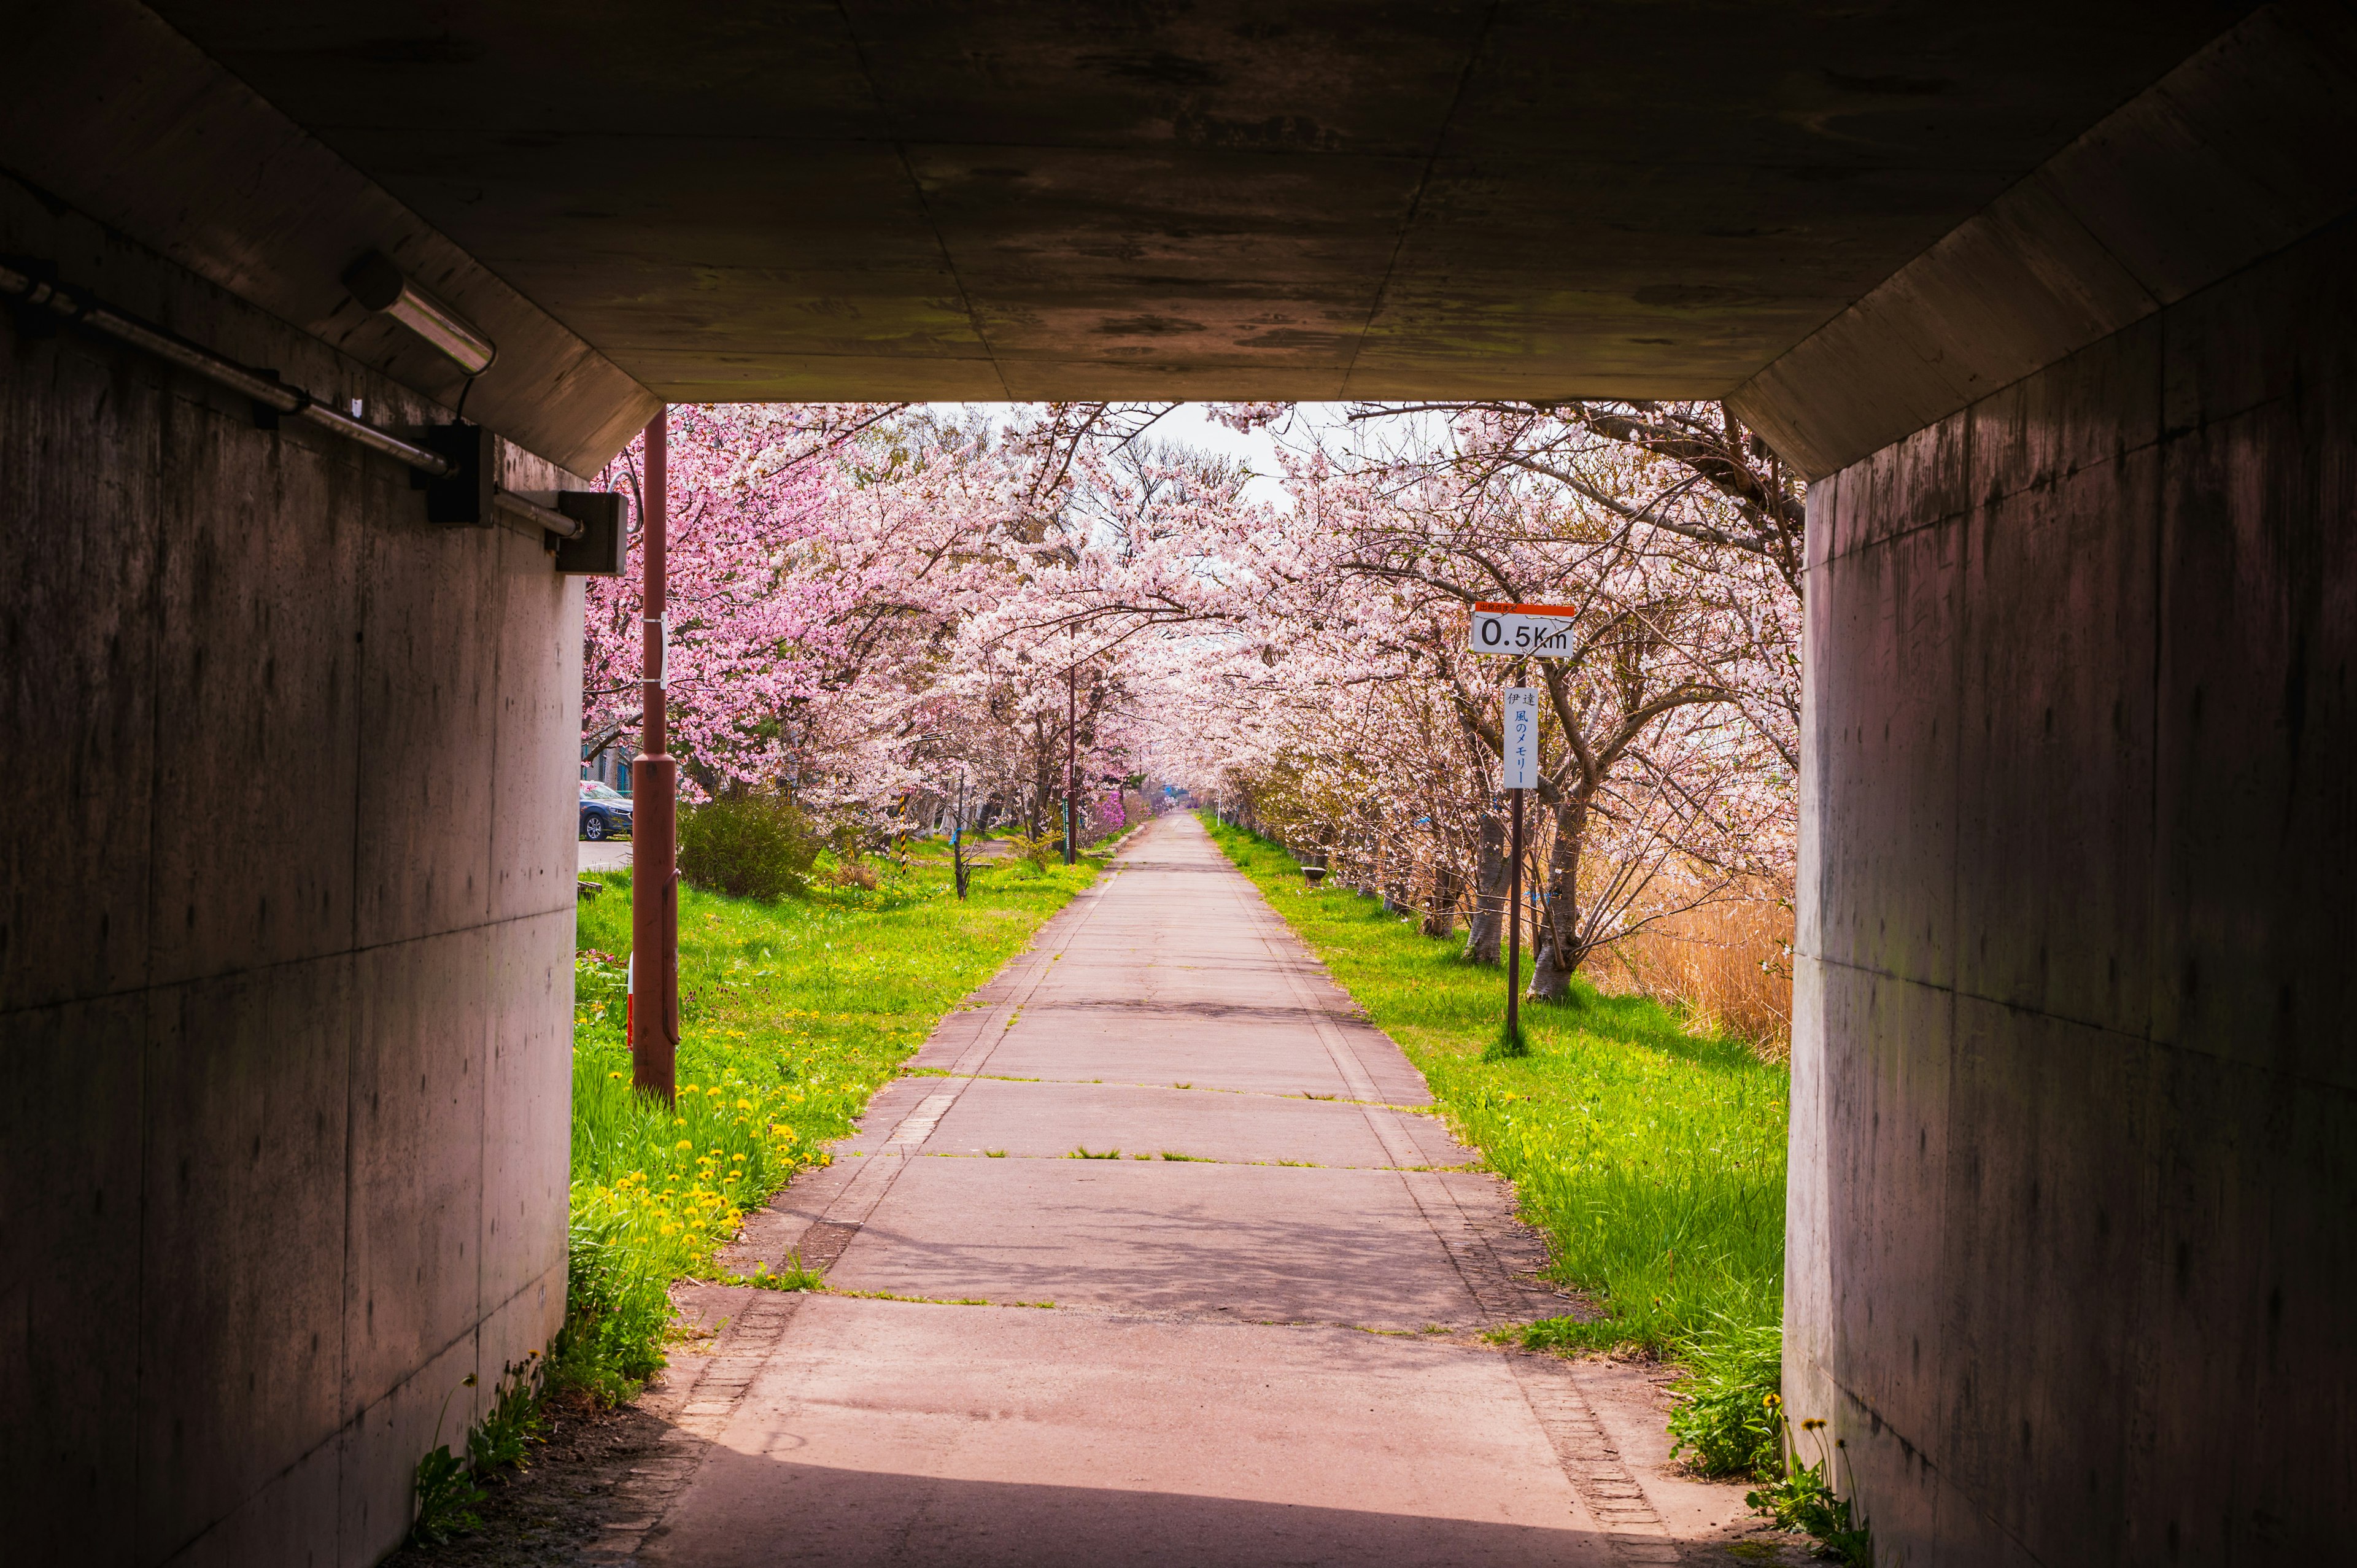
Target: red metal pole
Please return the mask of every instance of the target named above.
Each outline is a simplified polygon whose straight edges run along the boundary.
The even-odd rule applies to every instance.
[[[667,413],[659,412],[645,430],[642,609],[641,752],[634,761],[633,883],[633,1080],[635,1089],[673,1102],[675,1093],[675,1058],[680,1033],[677,977],[678,951],[674,761],[667,753],[664,623],[667,586]]]
[[[1076,863],[1077,854],[1076,693],[1076,665],[1068,668],[1068,765],[1067,768],[1065,864],[1069,866]]]
[[[1519,997],[1520,917],[1523,845],[1523,789],[1511,789],[1511,887],[1509,904],[1506,1028],[1509,1042],[1519,1042],[1518,1001]]]

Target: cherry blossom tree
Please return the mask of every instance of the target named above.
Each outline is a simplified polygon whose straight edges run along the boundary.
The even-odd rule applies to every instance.
[[[1544,764],[1533,845],[1536,996],[1556,995],[1596,947],[1748,881],[1788,877],[1797,713],[1797,489],[1748,434],[1715,405],[1434,404],[1353,409],[1346,426],[1286,441],[1282,504],[1254,500],[1241,467],[1162,438],[1163,404],[1049,404],[996,418],[879,405],[674,411],[672,703],[687,773],[703,790],[778,787],[830,811],[926,822],[991,816],[1052,830],[1069,803],[1093,822],[1119,820],[1120,780],[1153,772],[1249,799],[1262,822],[1357,886],[1443,932],[1467,916],[1469,957],[1497,959],[1507,869],[1496,786],[1498,688],[1529,682],[1544,692]],[[626,731],[637,687],[636,576],[597,583],[590,596],[584,729],[592,738]],[[1483,598],[1575,606],[1569,656],[1514,664],[1466,651],[1467,608]],[[1239,429],[1284,420],[1286,404],[1218,408]],[[635,451],[615,475],[635,484]]]
[[[990,612],[1031,585],[1069,577],[1091,532],[1073,486],[1044,484],[1029,432],[891,405],[683,407],[673,411],[669,545],[673,744],[693,790],[774,788],[837,820],[938,820],[952,800],[1043,828],[1062,812],[1070,759],[1091,798],[1127,772],[1123,725],[1137,706],[1117,657],[1078,627],[1014,627]],[[629,733],[637,716],[640,602],[634,532],[629,575],[592,584],[586,620],[584,739],[593,746]],[[634,446],[608,478],[635,493],[640,456]]]
[[[1426,899],[1445,903],[1472,886],[1472,955],[1494,953],[1502,855],[1493,809],[1444,799],[1437,780],[1495,774],[1495,687],[1508,678],[1541,685],[1548,701],[1535,996],[1560,995],[1587,953],[1678,908],[1660,874],[1676,861],[1686,897],[1708,897],[1741,877],[1776,875],[1780,824],[1790,821],[1797,609],[1773,552],[1736,549],[1685,506],[1666,528],[1645,523],[1630,498],[1660,493],[1664,456],[1631,444],[1582,454],[1581,483],[1490,457],[1499,445],[1491,411],[1451,410],[1416,446],[1305,452],[1287,464],[1290,510],[1254,509],[1208,485],[1191,510],[1185,491],[1143,547],[1086,554],[1037,602],[1002,610],[1113,636],[1180,632],[1201,665],[1166,694],[1169,713],[1194,736],[1236,737],[1224,764],[1236,779],[1286,781],[1273,817],[1343,858],[1390,898],[1404,863],[1423,859]],[[1467,610],[1482,598],[1577,606],[1571,654],[1506,670],[1462,651]],[[1123,498],[1141,521],[1154,518],[1136,482]],[[1076,452],[1063,470],[1088,483],[1089,457]],[[1426,853],[1403,855],[1394,845],[1421,838]],[[1152,455],[1130,465],[1151,478]]]
[[[899,783],[909,745],[931,728],[930,710],[942,699],[936,670],[965,611],[1004,568],[989,542],[1016,513],[1008,489],[1017,470],[991,453],[983,434],[900,413],[889,422],[874,407],[687,406],[673,411],[669,549],[673,743],[689,779],[705,793],[754,784],[781,787],[827,803],[887,795]],[[586,618],[584,729],[590,739],[628,733],[634,722],[640,656],[639,538],[634,529],[627,575],[592,584]],[[640,453],[634,445],[608,478],[635,494]]]

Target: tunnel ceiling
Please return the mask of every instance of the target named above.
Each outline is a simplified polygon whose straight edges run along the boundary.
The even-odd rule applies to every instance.
[[[669,399],[1719,395],[1739,383],[2234,20],[2242,5],[2023,4],[1201,5],[748,4],[666,9],[614,4],[352,5],[281,0],[159,0],[156,8],[202,49],[654,392]]]

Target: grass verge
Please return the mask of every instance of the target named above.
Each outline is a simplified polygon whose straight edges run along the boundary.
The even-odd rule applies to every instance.
[[[662,1363],[672,1280],[720,1275],[713,1261],[749,1208],[765,1201],[805,1165],[825,1162],[824,1144],[849,1133],[855,1118],[959,999],[985,982],[1098,871],[1099,861],[1037,869],[1005,863],[974,867],[966,901],[954,898],[944,849],[919,843],[902,866],[876,861],[877,887],[833,885],[823,862],[807,894],[768,901],[681,889],[681,1026],[677,1105],[667,1109],[633,1093],[624,1022],[630,916],[628,872],[594,875],[608,891],[580,906],[576,958],[568,1321],[552,1356],[551,1380],[609,1403],[627,1396]]]
[[[414,1466],[411,1545],[429,1551],[481,1529],[486,1482],[519,1465],[544,1430],[544,1399],[618,1405],[664,1363],[673,1281],[686,1275],[787,1291],[824,1288],[820,1273],[790,1256],[783,1270],[737,1279],[715,1265],[746,1213],[825,1153],[956,1002],[987,979],[1102,868],[1102,856],[1068,867],[998,864],[973,867],[967,900],[955,899],[944,845],[919,843],[900,863],[866,861],[842,878],[822,855],[817,884],[772,901],[681,889],[681,1024],[677,1103],[666,1107],[633,1092],[625,1024],[630,917],[628,872],[593,875],[605,891],[578,908],[566,1318],[548,1356],[508,1368],[489,1413],[463,1436],[463,1455],[442,1441]]]
[[[1503,974],[1460,960],[1458,940],[1423,937],[1415,924],[1346,889],[1306,887],[1297,863],[1277,844],[1205,818],[1212,836],[1362,1007],[1419,1068],[1454,1128],[1515,1187],[1523,1214],[1546,1233],[1558,1282],[1586,1293],[1604,1309],[1595,1321],[1559,1316],[1521,1329],[1525,1344],[1567,1350],[1636,1348],[1676,1360],[1686,1372],[1673,1432],[1696,1468],[1709,1474],[1770,1473],[1775,1467],[1783,1254],[1788,1072],[1736,1040],[1689,1031],[1675,1012],[1645,997],[1602,997],[1582,981],[1568,1003],[1523,1004],[1523,1056],[1501,1052]]]

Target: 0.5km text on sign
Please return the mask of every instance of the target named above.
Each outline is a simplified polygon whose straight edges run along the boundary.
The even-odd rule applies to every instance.
[[[1573,635],[1577,610],[1569,607],[1483,602],[1475,604],[1469,620],[1469,648],[1475,653],[1546,657],[1571,657],[1575,652]]]

